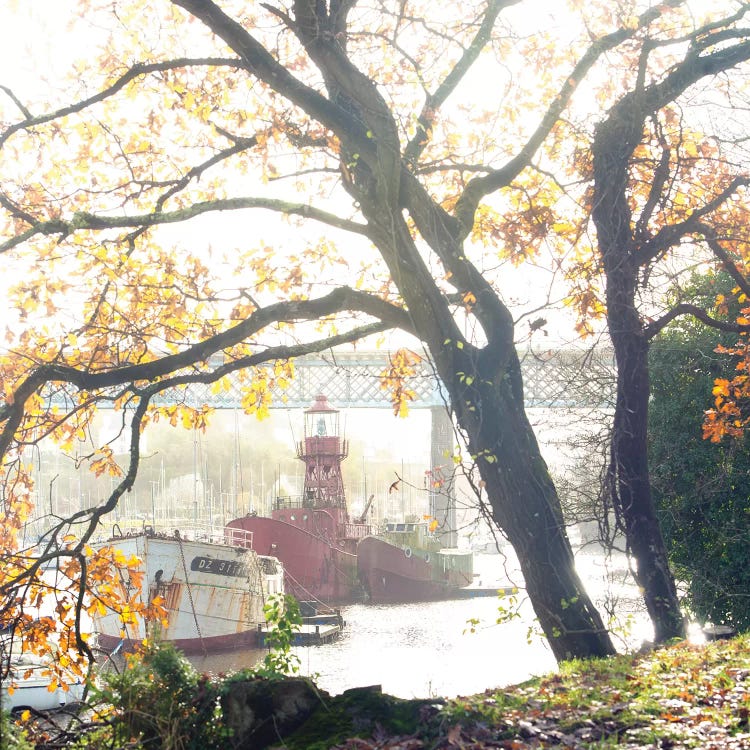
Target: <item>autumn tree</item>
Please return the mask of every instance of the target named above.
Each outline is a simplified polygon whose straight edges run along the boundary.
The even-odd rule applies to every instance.
[[[119,477],[107,502],[55,526],[54,537],[75,526],[72,554],[83,566],[85,546],[100,519],[132,485],[139,465],[139,435],[156,418],[200,428],[211,415],[183,395],[190,382],[220,383],[232,371],[245,377],[245,408],[262,415],[273,387],[293,376],[293,357],[393,329],[424,345],[449,395],[450,406],[494,518],[516,549],[536,614],[557,658],[611,654],[612,643],[575,570],[558,497],[525,412],[514,317],[503,295],[512,266],[555,256],[554,268],[575,271],[572,300],[584,314],[603,310],[588,272],[597,267],[584,242],[589,215],[580,177],[569,183],[570,168],[587,162],[586,124],[603,120],[594,145],[594,169],[583,177],[601,191],[597,160],[606,152],[605,125],[619,120],[589,111],[636,99],[649,87],[637,67],[639,55],[668,77],[675,51],[715,30],[731,50],[743,50],[739,33],[719,3],[702,27],[677,0],[644,10],[631,3],[557,7],[548,24],[531,25],[528,3],[496,0],[430,5],[339,0],[257,4],[203,0],[80,2],[73,29],[88,41],[62,94],[49,89],[41,102],[17,89],[4,87],[1,202],[5,231],[0,250],[18,271],[8,297],[19,313],[8,333],[10,351],[1,361],[5,400],[0,415],[6,510],[20,529],[31,493],[27,448],[50,435],[95,471]],[[119,467],[109,446],[88,444],[91,415],[104,403],[120,410],[131,446],[128,465]],[[408,402],[409,355],[391,376],[396,409]],[[14,602],[25,579],[22,565],[0,583],[6,602]],[[598,196],[592,205],[602,247],[607,237]],[[743,55],[716,50],[728,71]],[[688,80],[670,90],[665,106],[687,90]],[[613,137],[608,144],[619,159],[622,144]],[[169,389],[171,407],[156,399]],[[674,633],[657,625],[657,638]],[[290,224],[259,218],[285,216]]]
[[[741,2],[733,13],[705,18],[695,27],[664,40],[646,33],[633,58],[633,65],[606,116],[596,125],[591,144],[592,189],[589,196],[599,262],[604,275],[604,304],[619,373],[609,468],[608,489],[614,511],[636,564],[636,579],[642,588],[658,641],[684,635],[684,622],[652,500],[647,455],[649,385],[648,352],[650,341],[669,321],[682,314],[709,317],[706,310],[687,304],[672,304],[657,292],[666,272],[701,263],[722,267],[746,288],[747,229],[746,175],[741,145],[747,131],[736,123],[714,121],[706,108],[718,100],[730,109],[745,100],[740,67],[750,58],[750,38],[745,23],[750,6]]]

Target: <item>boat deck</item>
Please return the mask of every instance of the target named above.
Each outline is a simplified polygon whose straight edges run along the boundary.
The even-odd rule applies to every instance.
[[[294,645],[299,646],[321,645],[332,642],[338,638],[342,631],[342,625],[338,623],[327,623],[321,624],[305,623],[297,627],[299,628],[295,631]],[[269,629],[259,627],[259,636],[261,645],[266,646],[266,638],[270,633]]]
[[[460,599],[484,597],[496,597],[513,595],[517,594],[519,590],[517,586],[503,585],[496,586],[470,586],[462,588],[457,588],[444,598],[449,599]]]

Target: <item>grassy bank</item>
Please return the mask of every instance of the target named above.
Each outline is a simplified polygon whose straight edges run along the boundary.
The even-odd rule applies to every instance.
[[[427,713],[423,706],[413,733],[385,736],[382,727],[368,738],[350,739],[332,746],[348,750],[420,750],[424,748],[474,750],[501,748],[523,750],[530,748],[645,748],[722,750],[750,748],[750,639],[746,635],[700,646],[683,643],[638,656],[620,656],[606,660],[574,661],[564,664],[558,672],[515,686],[449,701]],[[294,742],[295,749],[305,747]]]
[[[258,733],[242,748],[271,746],[291,750],[459,750],[566,748],[573,750],[608,748],[676,750],[683,748],[710,750],[750,749],[750,636],[742,635],[734,639],[701,645],[682,643],[640,655],[564,663],[560,671],[513,686],[451,700],[404,700],[381,694],[376,688],[360,688],[332,697],[306,684],[313,697],[310,709],[290,733],[280,732],[274,717],[272,735],[260,744]],[[81,733],[67,733],[68,744],[57,744],[48,733],[40,747],[49,748],[156,750],[197,750],[235,748],[237,738],[222,711],[233,683],[245,679],[241,673],[211,684],[172,649],[156,649],[150,658],[117,681],[108,704],[120,706],[120,721],[110,712],[106,721]],[[271,693],[268,683],[256,684],[261,697]],[[0,747],[7,748],[7,737],[0,736]]]

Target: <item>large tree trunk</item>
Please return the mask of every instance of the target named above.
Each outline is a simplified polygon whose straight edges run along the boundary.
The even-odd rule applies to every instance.
[[[494,516],[516,551],[524,577],[529,598],[556,659],[604,657],[615,653],[609,634],[576,573],[572,550],[565,530],[560,500],[525,412],[521,370],[514,344],[512,316],[494,291],[472,266],[463,268],[476,290],[476,312],[488,334],[489,343],[479,348],[461,335],[447,303],[416,249],[404,220],[397,214],[363,196],[360,201],[375,240],[406,303],[415,332],[428,347],[440,377],[449,392],[451,405],[458,423],[468,439],[468,450],[477,463]],[[457,244],[450,232],[431,230],[436,244]]]
[[[666,549],[653,504],[647,454],[648,402],[649,398],[648,345],[634,305],[622,291],[631,287],[615,270],[608,274],[608,319],[617,365],[617,391],[610,456],[610,491],[616,511],[623,525],[629,550],[636,563],[635,578],[644,593],[645,603],[654,627],[656,642],[663,642],[672,638],[685,636],[685,628],[673,577],[670,571]]]
[[[597,230],[598,244],[605,275],[608,329],[613,343],[618,373],[616,403],[610,452],[609,487],[614,510],[624,529],[627,546],[636,563],[635,577],[642,590],[657,642],[685,636],[685,627],[665,546],[653,504],[647,454],[647,434],[649,387],[646,334],[635,304],[641,258],[633,235],[632,217],[627,194],[629,157],[642,132],[643,114],[635,107],[635,117],[627,107],[633,103],[626,99],[622,113],[615,107],[607,121],[599,126],[594,143],[594,196],[592,214]]]
[[[441,377],[448,386],[459,424],[468,437],[469,450],[476,458],[495,520],[506,533],[518,556],[530,600],[557,660],[606,656],[615,652],[606,628],[586,592],[575,569],[573,553],[565,531],[560,501],[530,424],[525,413],[519,361],[513,350],[503,373],[491,375],[480,367],[474,368],[470,386],[466,386],[467,378],[447,369],[444,357],[437,357]],[[458,367],[469,367],[468,356]]]
[[[610,465],[612,498],[637,565],[636,578],[641,585],[658,642],[685,635],[685,626],[659,525],[653,507],[647,456],[647,432],[649,391],[647,330],[638,314],[637,297],[640,272],[647,278],[650,266],[699,227],[700,222],[710,214],[711,199],[702,195],[698,203],[706,202],[701,209],[690,210],[685,219],[673,218],[671,225],[658,216],[660,210],[671,203],[670,194],[680,179],[670,166],[676,157],[667,132],[675,126],[656,127],[650,146],[661,149],[661,157],[653,169],[651,185],[644,191],[643,177],[630,174],[631,160],[643,138],[647,119],[658,124],[660,109],[673,103],[694,83],[729,69],[748,59],[750,50],[746,40],[735,46],[726,44],[727,30],[716,26],[710,32],[698,31],[684,59],[670,68],[668,73],[651,78],[646,47],[640,63],[639,84],[613,104],[604,120],[597,126],[592,146],[594,189],[591,201],[593,220],[596,226],[598,246],[606,278],[607,319],[618,368],[618,387]],[[728,199],[735,188],[731,186],[729,191],[715,195],[712,211]]]
[[[494,517],[516,551],[524,577],[529,598],[556,659],[604,657],[615,653],[609,634],[576,573],[572,550],[565,529],[560,500],[525,412],[521,370],[514,343],[512,315],[478,273],[474,278],[478,315],[483,318],[490,340],[484,347],[476,347],[461,335],[443,296],[417,251],[401,217],[392,213],[386,223],[387,207],[370,205],[364,198],[361,205],[405,302],[416,333],[428,347],[440,377],[450,394],[450,402],[459,426],[466,435],[471,456],[476,460]],[[436,239],[447,244],[456,241],[447,232]]]

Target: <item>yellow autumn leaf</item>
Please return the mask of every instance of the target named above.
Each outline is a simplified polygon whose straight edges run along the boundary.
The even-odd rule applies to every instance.
[[[699,154],[697,146],[695,142],[690,139],[683,144],[683,148],[687,156],[693,158],[698,158]]]
[[[725,379],[716,379],[714,382],[714,386],[712,392],[714,396],[729,396],[729,381]]]

